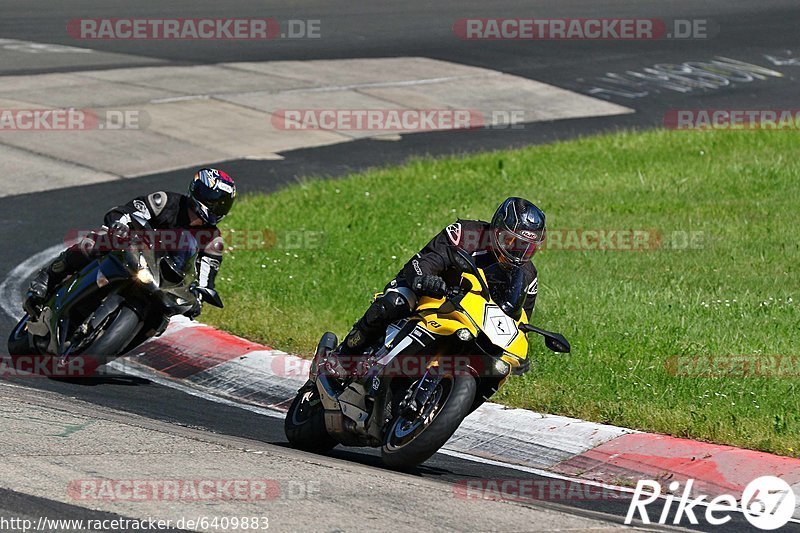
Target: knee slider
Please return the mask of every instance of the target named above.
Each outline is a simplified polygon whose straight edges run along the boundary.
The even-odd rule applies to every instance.
[[[412,310],[408,302],[401,294],[395,292],[391,292],[383,295],[372,303],[365,314],[364,319],[367,326],[371,327],[378,326],[382,326],[391,321],[407,316]]]
[[[370,328],[383,324],[388,319],[389,313],[385,304],[383,298],[379,298],[370,305],[364,316],[363,324]]]
[[[409,315],[412,311],[413,307],[406,297],[402,293],[395,291],[390,291],[381,298],[385,311],[385,316],[387,320],[395,320]]]

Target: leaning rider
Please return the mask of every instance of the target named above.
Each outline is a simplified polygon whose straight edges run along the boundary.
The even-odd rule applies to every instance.
[[[357,321],[335,352],[339,355],[359,356],[381,337],[389,323],[411,315],[416,307],[420,296],[444,297],[449,286],[458,286],[463,272],[451,259],[447,247],[456,246],[471,254],[478,267],[485,269],[496,263],[521,267],[524,273],[527,292],[524,308],[529,318],[533,312],[537,291],[537,271],[531,260],[534,254],[545,238],[545,214],[530,201],[515,196],[505,200],[499,207],[490,222],[475,220],[459,220],[448,226],[434,237],[423,249],[412,258],[386,287],[383,294],[374,300],[362,318]]]
[[[233,179],[224,171],[204,167],[198,171],[190,183],[187,196],[181,193],[158,191],[148,195],[135,198],[123,205],[115,207],[106,213],[104,223],[113,242],[126,241],[131,231],[130,225],[134,215],[146,220],[156,230],[171,230],[182,229],[193,231],[203,230],[210,237],[201,245],[196,266],[199,287],[213,289],[222,260],[224,244],[216,225],[231,211],[236,195],[236,187]],[[99,243],[101,234],[91,233],[80,241],[66,249],[47,266],[40,270],[32,280],[23,304],[26,312],[32,316],[37,315],[42,304],[48,300],[55,290],[67,277],[80,271],[106,252]],[[202,300],[199,294],[195,306],[185,314],[191,318],[198,317],[202,310]]]

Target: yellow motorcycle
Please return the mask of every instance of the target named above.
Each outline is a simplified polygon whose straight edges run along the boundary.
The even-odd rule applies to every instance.
[[[460,286],[451,288],[445,298],[421,298],[414,315],[390,324],[384,337],[351,365],[343,365],[340,357],[332,353],[338,342],[335,334],[326,332],[321,339],[310,368],[309,379],[298,392],[285,418],[285,435],[295,448],[324,453],[337,445],[381,447],[383,463],[393,468],[407,469],[424,462],[445,444],[466,416],[492,396],[512,374],[520,374],[528,369],[528,332],[544,336],[546,347],[555,352],[569,353],[570,345],[562,335],[531,326],[523,308],[526,295],[523,271],[516,267],[498,264],[486,269],[478,268],[469,254],[458,247],[451,247],[452,257],[463,273]]]

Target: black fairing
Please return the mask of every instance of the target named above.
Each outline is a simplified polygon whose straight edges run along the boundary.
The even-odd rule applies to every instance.
[[[56,347],[61,355],[66,347],[65,342],[73,338],[75,327],[91,317],[95,317],[93,327],[97,327],[109,313],[102,310],[114,297],[136,313],[146,326],[142,331],[153,333],[160,330],[167,316],[161,300],[157,297],[165,287],[181,285],[185,277],[193,275],[198,249],[197,239],[188,231],[183,232],[178,246],[169,247],[156,240],[160,237],[146,222],[135,217],[131,226],[138,231],[131,240],[130,247],[114,250],[97,258],[57,289],[48,306],[52,312],[47,329],[57,334]],[[146,260],[151,270],[157,275],[161,272],[162,286],[141,284],[134,281],[142,257]],[[135,340],[143,341],[144,337]]]

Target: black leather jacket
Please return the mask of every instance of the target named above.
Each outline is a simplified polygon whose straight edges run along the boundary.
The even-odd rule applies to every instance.
[[[421,275],[436,275],[442,277],[449,286],[456,285],[460,282],[462,271],[451,260],[447,249],[451,245],[455,245],[472,254],[477,266],[484,269],[498,262],[491,243],[490,223],[477,220],[457,220],[439,233],[418,253],[407,263],[398,274],[397,279],[410,287],[413,277]],[[529,318],[534,310],[538,287],[538,273],[532,261],[521,266],[524,272],[527,291],[524,308]]]

